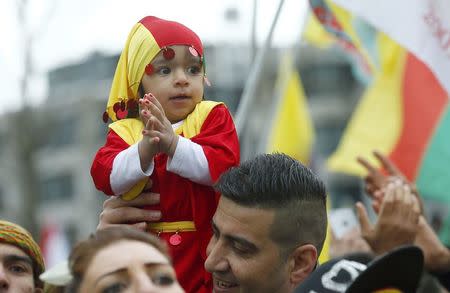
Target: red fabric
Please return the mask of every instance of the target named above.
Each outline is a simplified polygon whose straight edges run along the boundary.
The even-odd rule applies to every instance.
[[[234,125],[232,118],[227,109],[224,105],[219,105],[214,108],[214,115],[209,115],[204,122],[202,126],[201,133],[190,139],[194,142],[201,145],[208,161],[211,177],[214,182],[218,179],[220,175],[230,167],[235,165],[240,161],[238,137]]]
[[[212,187],[195,183],[174,173],[166,171],[166,166],[168,157],[164,154],[159,154],[154,158],[155,168],[151,178],[153,182],[152,191],[160,194],[161,201],[159,205],[146,208],[160,209],[162,213],[162,222],[195,221],[197,232],[181,232],[182,242],[177,246],[169,245],[177,275],[181,285],[189,293],[212,292],[212,280],[210,274],[205,271],[204,264],[206,257],[206,247],[212,235],[211,228],[211,220],[218,203],[218,195]],[[201,145],[207,158],[212,179],[215,181],[223,172],[239,163],[239,146],[237,134],[230,114],[225,106],[219,105],[212,110],[203,124],[199,134],[190,139]],[[110,166],[101,170],[98,166],[94,172],[90,171],[95,181],[99,181],[103,184],[96,183],[96,186],[106,186],[103,182],[107,182],[109,187],[109,177],[112,167],[113,158],[112,153],[116,155],[121,151],[116,147],[120,145],[125,150],[128,146],[122,139],[122,143],[117,142],[118,135],[110,130],[106,145],[99,150],[93,165],[104,167],[108,161]],[[160,238],[167,240],[175,233],[161,233]],[[100,178],[103,174],[107,174],[106,178]],[[107,143],[112,143],[112,149]]]
[[[403,129],[396,145],[390,156],[390,157],[410,181],[415,181],[424,153],[433,134],[436,126],[439,122],[448,101],[447,95],[429,68],[413,55],[409,53],[406,61],[403,85]]]
[[[173,45],[189,45],[195,48],[201,57],[203,54],[203,48],[202,43],[199,37],[191,30],[185,26],[179,23],[174,21],[170,21],[162,19],[152,16],[148,16],[140,20],[140,23],[144,25],[151,33],[155,39],[158,44],[160,48]]]
[[[108,133],[105,145],[98,150],[92,164],[91,169],[91,175],[93,179],[95,185],[97,189],[103,192],[108,195],[114,195],[110,183],[110,175],[112,171],[113,162],[116,156],[122,151],[128,148],[130,146],[118,135],[113,131],[111,129]]]

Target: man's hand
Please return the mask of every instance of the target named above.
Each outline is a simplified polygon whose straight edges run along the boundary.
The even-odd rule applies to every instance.
[[[412,196],[408,186],[399,182],[388,184],[386,190],[386,194],[382,203],[376,224],[373,226],[370,222],[365,207],[359,202],[356,204],[358,217],[361,227],[361,234],[371,247],[376,254],[381,254],[401,245],[410,244],[414,243],[416,236],[420,213],[419,204],[416,197]]]
[[[434,231],[423,216],[420,216],[417,235],[415,243],[418,246],[423,250],[424,256],[425,265],[426,269],[436,272],[444,273],[450,271],[450,250],[444,246]]]
[[[380,163],[382,168],[386,171],[386,175],[384,174],[377,168],[371,164],[363,157],[358,157],[357,161],[369,172],[365,178],[365,189],[367,193],[373,200],[372,205],[376,213],[379,213],[380,207],[384,197],[386,188],[389,184],[398,181],[402,181],[403,185],[407,185],[411,191],[411,194],[415,196],[419,203],[421,213],[423,213],[423,204],[415,184],[411,183],[395,165],[392,161],[378,151],[374,151],[373,154]]]
[[[97,227],[97,231],[107,227],[125,225],[130,225],[140,230],[144,231],[146,230],[147,222],[153,222],[161,219],[161,212],[157,210],[144,210],[142,207],[152,205],[159,204],[160,200],[159,194],[144,191],[144,192],[134,199],[129,201],[125,201],[118,196],[112,196],[105,201],[103,205],[103,210],[100,214],[99,219],[99,223]],[[151,186],[151,180],[147,186],[148,190]]]
[[[341,238],[336,238],[332,232],[330,233],[331,237],[331,242],[330,246],[329,251],[330,258],[336,258],[349,253],[358,252],[364,252],[371,253],[372,251],[370,247],[366,241],[362,238],[361,233],[358,227],[354,227],[354,228],[345,233]]]

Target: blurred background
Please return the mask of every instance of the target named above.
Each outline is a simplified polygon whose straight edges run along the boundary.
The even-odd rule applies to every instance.
[[[98,148],[104,144],[107,126],[102,120],[111,82],[120,53],[130,29],[142,16],[151,15],[178,21],[193,29],[203,41],[207,63],[207,75],[213,86],[206,88],[206,99],[223,101],[234,115],[239,131],[242,161],[262,152],[284,149],[278,145],[291,145],[299,154],[298,159],[309,165],[326,183],[333,208],[352,207],[356,200],[368,201],[364,195],[362,179],[351,172],[339,172],[328,167],[327,160],[336,150],[352,114],[370,81],[354,54],[325,32],[320,24],[311,14],[311,6],[308,1],[288,0],[284,1],[232,0],[151,1],[147,0],[83,0],[71,1],[41,0],[1,0],[0,5],[0,87],[2,91],[0,100],[0,217],[24,225],[41,241],[44,251],[52,251],[54,255],[46,258],[60,258],[72,244],[95,230],[102,204],[106,197],[95,189],[89,171],[93,157]],[[448,205],[437,204],[434,212],[441,222],[448,216]],[[299,100],[286,102],[282,100],[290,90]],[[287,134],[276,136],[277,126],[287,130]],[[52,260],[46,262],[51,266]]]

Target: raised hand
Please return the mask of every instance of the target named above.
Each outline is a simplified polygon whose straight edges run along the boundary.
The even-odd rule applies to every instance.
[[[148,97],[149,103],[148,107],[151,113],[150,112],[148,123],[151,123],[153,129],[144,129],[143,134],[151,138],[158,138],[159,146],[159,151],[165,153],[171,157],[174,155],[178,141],[179,137],[173,130],[171,123],[165,115],[164,109],[159,102],[151,93]]]
[[[420,216],[418,230],[416,239],[415,244],[421,248],[424,254],[425,266],[428,270],[441,273],[450,272],[450,250],[441,242],[439,238],[423,216]]]
[[[147,94],[145,94],[144,97],[139,99],[140,112],[139,110],[141,120],[142,120],[144,125],[147,125],[148,119],[150,117],[143,115],[144,111],[143,110],[149,111],[150,114],[150,107],[149,109],[150,104],[149,97],[151,94],[149,93]]]
[[[371,247],[374,252],[380,254],[388,251],[398,246],[408,244],[414,243],[419,222],[420,212],[419,204],[417,198],[411,194],[409,186],[398,182],[388,184],[385,190],[385,196],[380,208],[380,210],[376,224],[372,225],[369,220],[366,209],[360,202],[356,204],[358,218],[361,228],[361,234]]]
[[[151,118],[152,116],[149,110],[144,108],[140,112],[141,119],[145,122],[143,132],[142,130],[143,137],[138,146],[139,155],[141,167],[142,170],[147,170],[151,164],[153,158],[156,154],[160,152],[160,138],[151,132],[155,129],[154,122]]]
[[[380,163],[382,168],[386,171],[386,175],[384,174],[377,168],[371,164],[363,157],[358,157],[357,161],[369,172],[365,178],[365,189],[367,193],[373,200],[372,205],[376,213],[378,213],[384,196],[387,185],[394,182],[399,181],[404,185],[408,185],[412,195],[416,197],[419,203],[421,213],[423,213],[423,204],[415,185],[407,179],[401,171],[396,167],[394,163],[381,153],[374,150],[373,154]]]

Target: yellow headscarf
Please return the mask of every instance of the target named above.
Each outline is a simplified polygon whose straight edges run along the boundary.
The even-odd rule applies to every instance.
[[[138,94],[138,90],[145,68],[162,49],[168,46],[177,45],[185,45],[193,47],[203,59],[203,47],[200,38],[191,30],[185,26],[177,22],[162,19],[152,16],[147,16],[134,25],[128,36],[126,43],[119,60],[114,77],[107,105],[106,112],[109,117],[112,121],[118,120],[117,113],[113,110],[116,103],[116,110],[127,111],[129,105],[129,101],[136,101]],[[120,104],[122,104],[122,108],[120,110]]]

